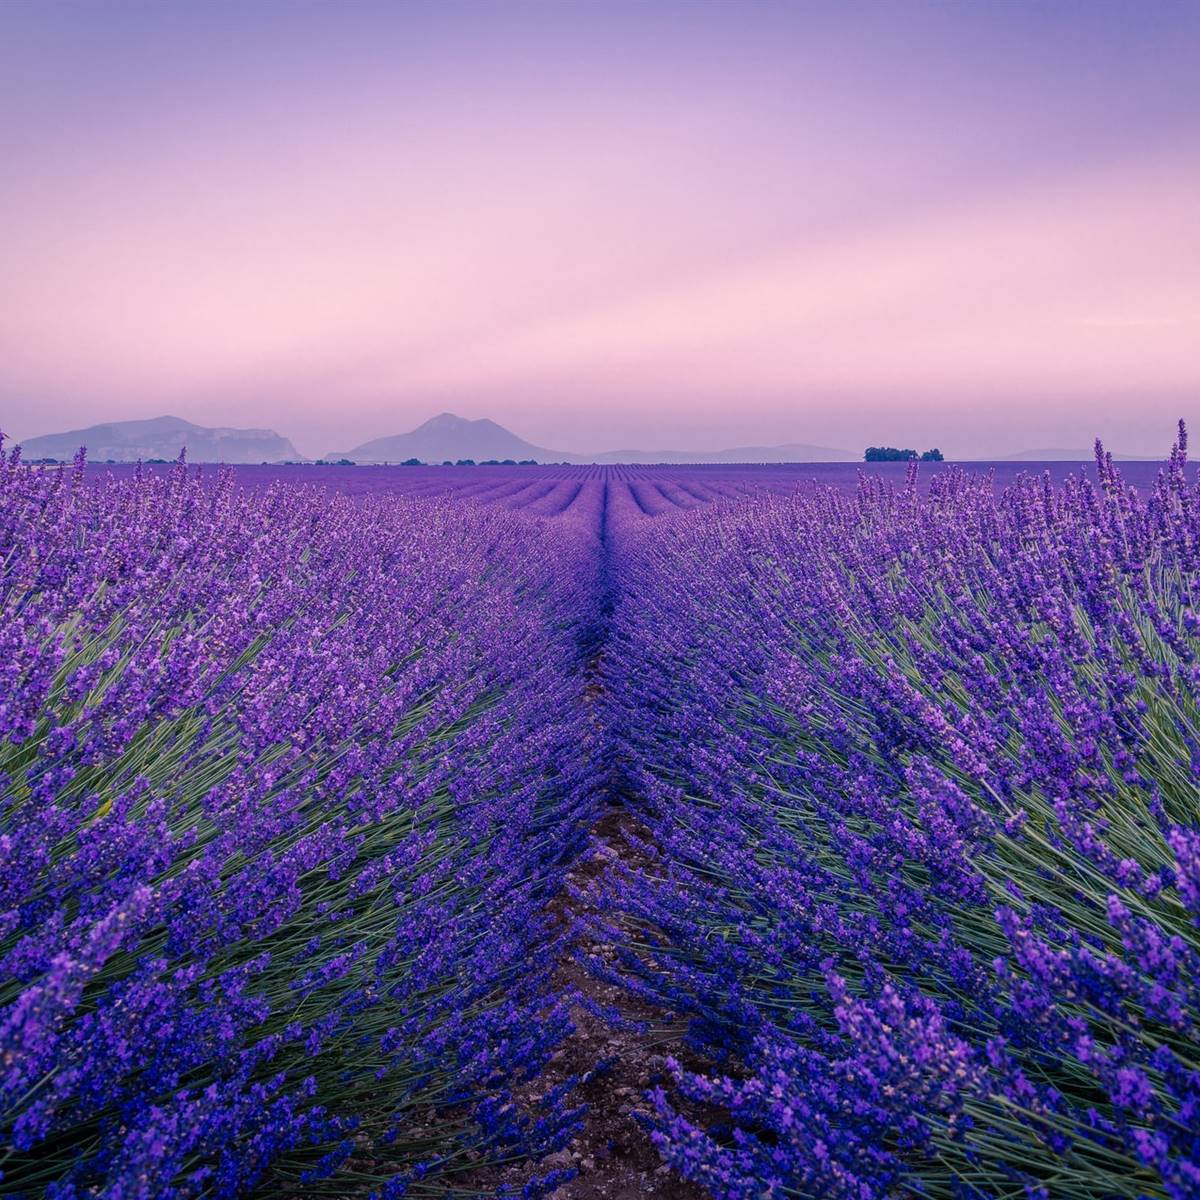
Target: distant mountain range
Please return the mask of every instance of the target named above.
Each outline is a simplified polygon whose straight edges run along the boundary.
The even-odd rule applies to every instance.
[[[151,419],[120,421],[29,439],[22,444],[22,454],[26,460],[46,458],[69,462],[83,445],[90,461],[130,461],[156,459],[174,460],[185,447],[190,461],[242,464],[302,459],[288,439],[269,429],[205,428],[171,415]]]
[[[376,438],[348,451],[329,453],[329,459],[347,458],[357,463],[398,463],[413,457],[430,464],[467,459],[535,459],[540,462],[566,460],[571,456],[531,444],[489,419],[467,420],[450,413],[443,413],[428,420],[411,432]]]
[[[853,462],[858,456],[848,451],[802,443],[787,443],[775,446],[759,446],[741,447],[715,451],[681,451],[667,450],[645,451],[627,450],[608,452],[590,457],[578,457],[572,461],[603,463],[777,463],[800,462]]]
[[[620,450],[587,455],[545,448],[527,442],[490,419],[467,420],[449,412],[435,416],[411,432],[375,439],[353,449],[328,455],[330,459],[346,458],[359,463],[401,462],[412,457],[431,464],[462,459],[484,460],[533,459],[539,462],[598,463],[655,463],[849,461],[857,457],[846,451],[797,443],[771,447],[745,447],[718,451]]]
[[[326,455],[329,460],[347,459],[363,464],[400,463],[413,458],[430,464],[467,459],[476,461],[513,459],[580,464],[852,462],[861,460],[861,456],[844,450],[802,443],[767,446],[748,446],[715,451],[617,450],[588,455],[533,445],[490,419],[469,420],[445,411],[409,432],[377,438],[351,449]],[[269,429],[243,429],[199,426],[170,415],[152,419],[120,421],[30,439],[22,444],[24,458],[69,461],[81,446],[86,446],[90,461],[174,460],[185,446],[190,461],[242,464],[308,461],[288,439]],[[1091,450],[1046,448],[1013,453],[994,461],[1091,461]],[[1141,456],[1114,454],[1114,459],[1136,461]]]

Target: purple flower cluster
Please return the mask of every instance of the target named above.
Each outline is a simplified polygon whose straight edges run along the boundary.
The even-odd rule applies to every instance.
[[[596,734],[581,702],[580,646],[593,622],[595,546],[567,529],[490,508],[393,497],[342,498],[308,486],[237,487],[230,473],[138,472],[85,482],[84,467],[35,471],[0,453],[0,1191],[56,1198],[238,1196],[259,1185],[400,1195],[474,1162],[542,1152],[562,1144],[575,1116],[560,1092],[532,1113],[512,1100],[512,1087],[539,1070],[569,1027],[564,1004],[549,982],[559,949],[545,913],[596,805]]]
[[[443,1196],[483,1163],[538,1157],[564,1144],[578,1119],[567,1084],[519,1099],[569,1031],[569,996],[554,984],[569,938],[549,915],[604,797],[636,803],[648,836],[583,887],[593,907],[575,922],[612,946],[594,968],[688,1020],[688,1052],[651,1096],[653,1136],[667,1162],[723,1200],[795,1195],[869,1200],[910,1192],[950,1200],[1200,1196],[1200,490],[1186,479],[1183,431],[1167,467],[1131,488],[1101,452],[1090,474],[1026,476],[1008,484],[955,469],[853,477],[848,467],[245,469],[239,472],[35,470],[0,452],[0,1192],[53,1198],[239,1197],[255,1190]],[[543,1194],[566,1176],[530,1168],[524,1195]]]
[[[1200,488],[1186,479],[1184,431],[1155,484],[1138,494],[1099,449],[1093,478],[1024,477],[998,493],[989,482],[950,468],[926,486],[864,477],[854,495],[826,488],[622,526],[619,594],[605,655],[610,723],[648,830],[653,870],[612,869],[605,931],[639,930],[617,950],[629,986],[689,1019],[689,1041],[713,1069],[674,1067],[674,1086],[656,1093],[656,1139],[667,1161],[723,1199],[794,1195],[867,1199],[909,1192],[946,1198],[1200,1196]]]

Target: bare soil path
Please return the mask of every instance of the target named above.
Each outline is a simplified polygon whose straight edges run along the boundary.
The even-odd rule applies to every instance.
[[[588,845],[567,875],[566,885],[550,906],[564,930],[576,930],[566,943],[554,979],[555,993],[582,997],[570,1012],[574,1029],[523,1099],[532,1100],[574,1076],[583,1080],[572,1095],[587,1108],[580,1129],[568,1146],[544,1159],[532,1173],[526,1163],[487,1178],[487,1186],[505,1185],[518,1193],[528,1178],[555,1170],[574,1170],[577,1174],[550,1194],[554,1200],[712,1200],[708,1191],[682,1177],[663,1162],[642,1119],[652,1112],[645,1093],[668,1080],[664,1061],[671,1056],[693,1067],[699,1065],[683,1046],[684,1020],[650,1005],[623,988],[597,977],[579,961],[580,955],[611,962],[616,953],[612,941],[598,939],[587,932],[597,892],[609,867],[645,870],[647,863],[628,835],[644,842],[647,835],[627,801],[619,771],[613,766],[606,803],[590,832]],[[601,567],[599,581],[605,618],[611,612],[617,589],[610,518],[610,484],[606,481],[600,518]],[[586,666],[585,702],[591,707],[596,736],[605,739],[602,699],[605,690],[602,645],[596,648]],[[619,1014],[617,1020],[608,1019],[595,1010]]]
[[[550,1158],[549,1166],[573,1167],[579,1175],[553,1192],[554,1200],[636,1200],[640,1197],[656,1197],[665,1200],[706,1200],[708,1193],[665,1166],[640,1118],[651,1112],[644,1093],[665,1078],[664,1058],[670,1054],[683,1057],[680,1041],[684,1026],[619,987],[596,978],[568,952],[560,965],[557,983],[563,990],[573,990],[601,1009],[616,1010],[628,1022],[648,1025],[646,1033],[632,1030],[623,1023],[610,1022],[581,1003],[572,1010],[575,1031],[549,1065],[547,1082],[552,1085],[574,1074],[589,1076],[579,1089],[579,1098],[589,1106],[581,1128],[569,1147]],[[563,919],[569,922],[580,915],[578,898],[614,858],[636,866],[626,832],[636,829],[636,821],[627,808],[614,807],[605,812],[593,829],[589,851],[569,876],[568,895],[562,899]],[[586,953],[608,960],[612,955],[612,945],[588,940],[576,945]]]
[[[555,978],[556,988],[577,994],[587,1002],[574,1005],[571,1015],[575,1029],[547,1068],[549,1087],[574,1075],[586,1077],[577,1094],[588,1107],[580,1130],[568,1146],[550,1157],[548,1165],[575,1169],[578,1175],[555,1191],[551,1200],[709,1200],[709,1193],[665,1165],[641,1119],[651,1112],[645,1093],[664,1079],[666,1057],[685,1058],[682,1045],[683,1023],[619,987],[598,978],[578,961],[577,953],[611,962],[613,947],[584,933],[567,944]],[[586,928],[590,894],[609,866],[645,867],[627,834],[640,831],[614,767],[606,807],[591,830],[588,847],[569,873],[563,893],[555,903],[566,928]],[[603,561],[599,580],[606,620],[617,594],[609,481],[605,481],[599,533]],[[586,703],[591,707],[597,735],[604,738],[603,719],[599,714],[604,688],[603,648],[599,647],[587,665]],[[594,1010],[618,1012],[623,1020],[609,1021]],[[644,1025],[647,1032],[634,1031],[629,1025]]]

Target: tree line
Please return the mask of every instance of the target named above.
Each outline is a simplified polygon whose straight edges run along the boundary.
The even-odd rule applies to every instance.
[[[933,448],[920,453],[912,449],[902,449],[886,446],[872,446],[867,448],[864,453],[864,460],[868,462],[897,461],[919,460],[928,462],[933,461],[939,462],[944,461],[944,457],[939,448]]]

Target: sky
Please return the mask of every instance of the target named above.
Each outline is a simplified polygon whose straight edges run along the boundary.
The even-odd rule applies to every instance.
[[[173,413],[201,424],[274,427],[310,455],[409,429],[441,410],[497,420],[536,444],[567,450],[706,448],[799,441],[860,451],[865,444],[936,445],[955,457],[991,457],[1030,448],[1087,446],[1097,434],[1125,454],[1166,452],[1177,417],[1200,417],[1200,2],[1155,0],[1000,3],[510,0],[364,3],[5,0],[0,6],[0,428],[17,439],[103,421]]]

